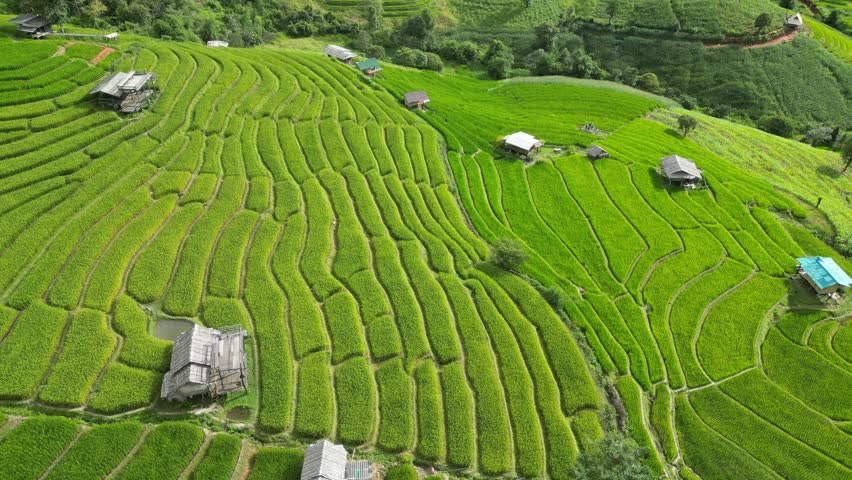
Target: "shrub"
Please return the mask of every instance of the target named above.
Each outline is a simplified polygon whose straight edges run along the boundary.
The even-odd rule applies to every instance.
[[[414,466],[406,463],[389,467],[386,477],[387,480],[418,480],[418,475]]]
[[[768,115],[760,118],[757,122],[757,126],[761,129],[769,133],[779,136],[787,138],[791,137],[795,129],[795,125],[792,119],[782,115]]]
[[[579,480],[596,480],[614,478],[621,480],[651,480],[657,477],[642,461],[645,454],[642,448],[637,445],[634,441],[617,433],[607,435],[588,450],[581,452],[575,464],[570,470],[572,478]]]
[[[497,265],[507,270],[514,270],[518,268],[528,260],[529,256],[525,246],[516,240],[508,238],[500,238],[492,244],[490,255],[492,261]]]

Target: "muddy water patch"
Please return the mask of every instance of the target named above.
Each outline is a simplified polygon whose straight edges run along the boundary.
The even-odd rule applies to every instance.
[[[184,319],[170,318],[161,318],[156,321],[154,328],[154,336],[160,339],[170,341],[174,341],[180,334],[189,330],[195,325],[192,321]]]

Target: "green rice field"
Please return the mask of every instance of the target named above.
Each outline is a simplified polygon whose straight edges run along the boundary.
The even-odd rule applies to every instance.
[[[324,437],[386,464],[402,455],[455,476],[568,479],[570,466],[608,432],[620,428],[646,450],[646,467],[664,478],[835,479],[852,477],[852,333],[849,304],[826,309],[795,276],[796,256],[831,255],[850,273],[852,264],[808,230],[814,195],[825,196],[821,214],[838,236],[852,234],[847,178],[836,174],[840,156],[696,114],[700,127],[686,139],[672,127],[682,111],[669,100],[612,83],[546,77],[495,82],[386,66],[376,81],[318,53],[269,48],[217,49],[126,35],[106,59],[93,66],[99,45],[62,49],[63,41],[16,41],[0,33],[0,455],[0,477],[15,479],[297,479],[305,444]],[[177,318],[213,327],[240,324],[248,331],[249,392],[172,404],[158,399],[173,343],[153,336],[156,321]],[[160,87],[149,109],[122,116],[91,101],[86,93],[112,70],[155,71]],[[710,188],[690,191],[664,186],[657,172],[660,158],[675,153],[696,160]],[[546,149],[529,165],[495,147],[501,137],[521,129],[544,140]],[[513,273],[490,261],[489,246],[502,237],[524,244],[530,259]],[[427,112],[403,109],[401,94],[422,88],[432,97]],[[593,143],[608,149],[610,157],[591,163],[583,153]],[[554,308],[533,284],[557,291],[564,303]],[[677,9],[698,9],[697,2],[680,2]],[[601,135],[578,129],[591,122]]]

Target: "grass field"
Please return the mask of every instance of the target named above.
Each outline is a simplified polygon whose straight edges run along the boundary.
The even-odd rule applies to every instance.
[[[647,110],[663,107],[661,103],[610,90],[608,86],[549,85],[547,102],[534,101],[534,87],[500,101],[492,100],[518,84],[469,80],[398,68],[386,68],[383,82],[393,93],[425,88],[432,100],[423,116],[448,137],[450,163],[466,210],[477,231],[488,241],[507,236],[523,241],[533,253],[523,272],[568,294],[567,314],[583,330],[603,370],[615,379],[631,435],[652,452],[647,464],[660,473],[686,464],[702,478],[842,478],[852,474],[848,435],[834,423],[848,421],[850,414],[829,384],[846,385],[852,378],[852,369],[837,350],[842,313],[822,313],[809,341],[792,343],[779,330],[792,331],[791,320],[775,325],[777,314],[803,299],[791,297],[798,287],[786,275],[795,271],[795,256],[825,254],[841,258],[795,222],[809,213],[772,184],[806,197],[821,188],[833,202],[844,202],[845,179],[828,177],[817,187],[820,171],[840,168],[836,155],[701,116],[699,131],[687,140],[669,126],[681,111],[662,109],[646,117]],[[531,167],[504,156],[493,147],[496,136],[518,130],[537,135],[551,145],[598,143],[610,152],[610,158],[592,163],[570,145],[565,153],[544,152]],[[697,161],[709,180],[710,190],[687,191],[663,187],[656,171],[659,159],[674,152]],[[848,209],[838,204],[824,210],[840,228],[848,224]],[[590,120],[611,134],[597,138],[575,129]],[[791,417],[781,413],[791,409],[802,410]],[[848,271],[851,262],[839,259]]]
[[[0,41],[0,91],[15,93],[0,96],[1,251],[0,256],[0,372],[0,397],[11,402],[28,402],[110,415],[141,409],[156,412],[167,407],[157,402],[162,374],[168,367],[171,344],[151,336],[154,321],[173,315],[216,326],[241,323],[249,330],[255,381],[251,395],[226,401],[226,408],[243,408],[256,431],[279,438],[330,438],[351,446],[388,452],[411,452],[422,462],[493,475],[564,477],[579,449],[571,421],[583,413],[585,429],[599,437],[602,398],[568,329],[528,284],[473,269],[487,257],[488,245],[471,231],[453,191],[439,132],[353,70],[319,55],[272,50],[208,49],[201,46],[136,39],[143,45],[135,56],[124,56],[118,68],[157,72],[161,90],[153,108],[139,115],[122,117],[92,105],[86,95],[104,71],[58,52],[56,43]],[[204,441],[198,428],[165,424],[147,432],[146,442],[115,478],[143,478],[155,469],[176,477]],[[211,445],[199,468],[232,461],[234,446],[221,441]],[[186,449],[164,458],[176,441]]]

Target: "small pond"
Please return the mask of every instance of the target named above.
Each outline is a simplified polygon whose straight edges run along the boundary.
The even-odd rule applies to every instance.
[[[183,319],[169,318],[164,318],[156,321],[154,329],[154,336],[163,340],[174,341],[177,336],[184,332],[189,330],[193,327],[194,323],[191,321]]]

